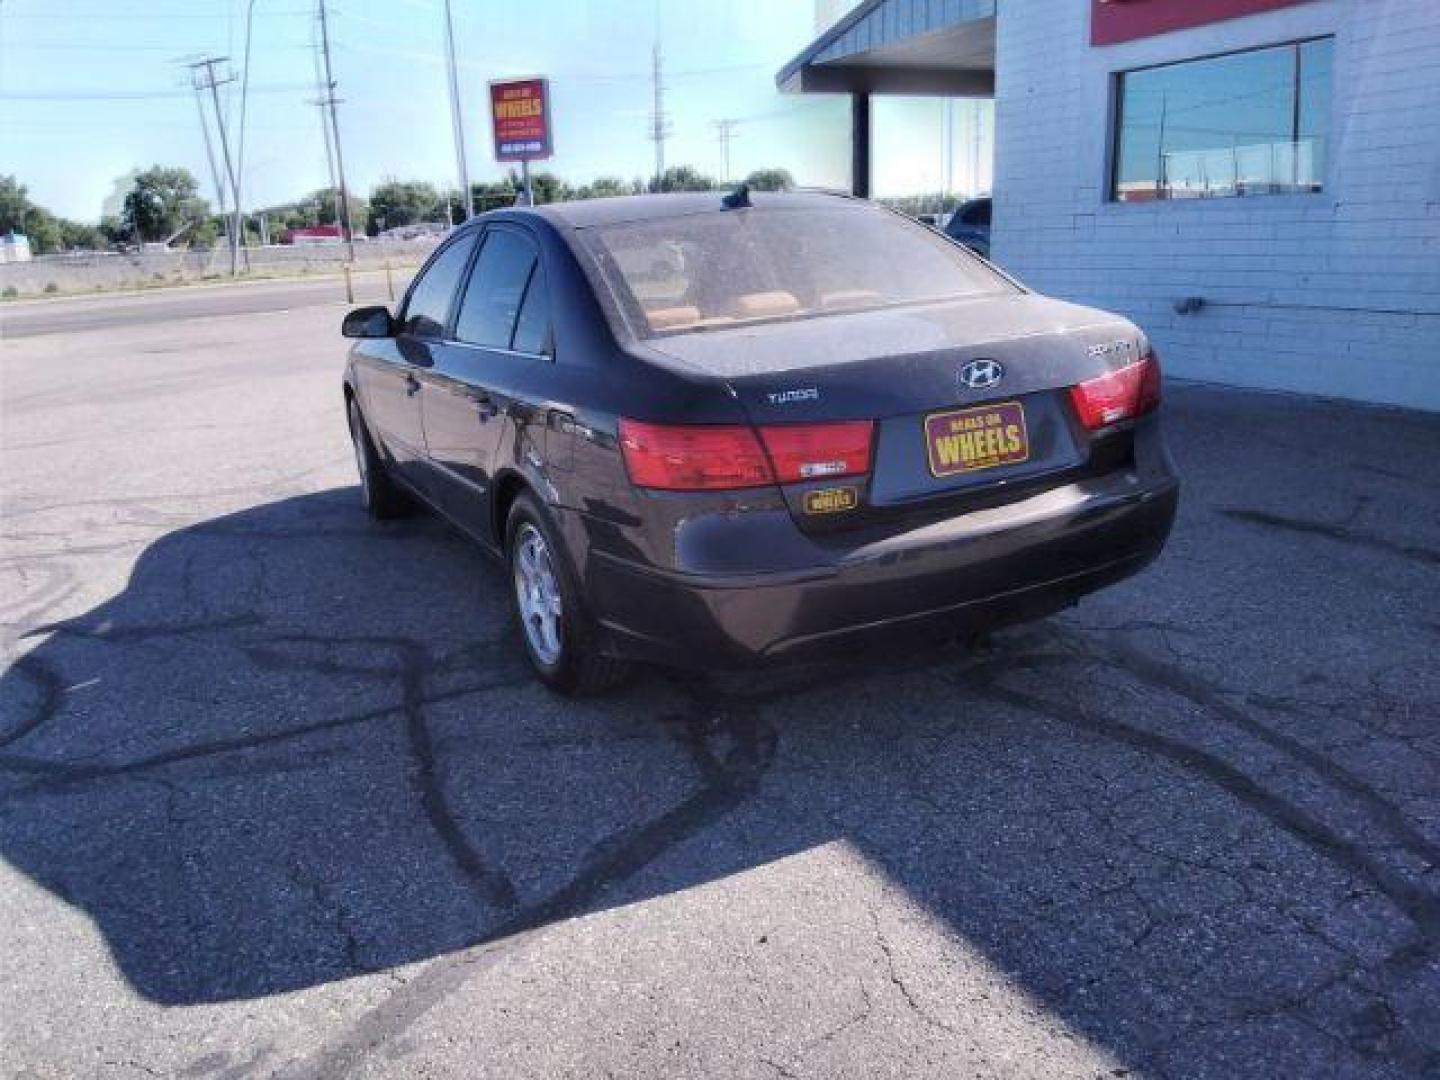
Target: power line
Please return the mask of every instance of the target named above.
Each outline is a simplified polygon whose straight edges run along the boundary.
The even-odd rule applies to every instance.
[[[172,45],[136,45],[105,43],[101,44],[74,42],[33,42],[6,40],[7,51],[12,50],[17,52],[93,52],[114,53],[137,52],[159,52],[174,53],[177,49]]]
[[[357,52],[391,57],[439,66],[448,64],[446,55],[413,49],[395,48],[358,41],[340,41],[332,37],[332,49],[343,52]],[[549,77],[552,85],[589,82],[636,82],[653,80],[653,71],[631,72],[587,72],[582,70]],[[668,71],[664,74],[668,80],[713,76],[753,70],[769,70],[769,64],[744,64]],[[504,59],[457,59],[457,67],[489,75],[526,75],[529,69],[514,68]],[[341,12],[345,20],[358,21],[377,28],[385,28],[379,21]]]
[[[19,120],[6,116],[0,118],[0,130],[11,128],[22,128],[40,131],[72,129],[89,131],[102,130],[113,130],[115,121],[103,119],[84,120],[68,118],[49,120]],[[194,132],[192,124],[180,122],[164,122],[146,119],[145,126],[147,130],[181,130]],[[266,124],[266,130],[292,133],[312,130],[309,125],[281,124]]]
[[[19,19],[50,20],[61,20],[73,23],[81,19],[86,23],[98,21],[148,21],[197,20],[211,21],[226,20],[231,16],[228,12],[201,13],[192,11],[169,14],[150,12],[107,12],[78,15],[72,12],[63,14],[54,12],[16,13],[6,13],[5,18],[7,22]],[[293,10],[271,10],[260,13],[264,17],[284,17],[311,16],[311,11],[297,9]]]
[[[0,91],[0,100],[51,101],[92,101],[103,102],[142,101],[188,97],[191,91],[182,89],[123,91],[101,90],[63,91]],[[292,93],[307,89],[306,84],[272,84],[250,88],[250,93]]]

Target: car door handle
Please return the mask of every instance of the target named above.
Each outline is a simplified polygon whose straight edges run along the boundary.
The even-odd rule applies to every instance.
[[[485,396],[478,399],[476,403],[477,411],[482,422],[486,422],[496,416],[501,412],[500,407],[490,396]]]
[[[406,395],[413,396],[421,390],[421,383],[411,374],[407,373],[405,377]]]

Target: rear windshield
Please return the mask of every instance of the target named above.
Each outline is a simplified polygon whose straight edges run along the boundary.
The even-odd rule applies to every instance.
[[[636,327],[646,336],[714,329],[748,323],[1013,291],[1008,281],[934,231],[886,212],[847,208],[759,209],[716,212],[616,224],[589,230],[591,246]]]

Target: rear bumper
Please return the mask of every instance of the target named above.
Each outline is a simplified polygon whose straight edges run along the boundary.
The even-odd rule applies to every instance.
[[[825,559],[803,568],[748,574],[699,574],[660,569],[590,546],[584,572],[587,592],[613,652],[620,656],[692,668],[738,667],[767,661],[811,659],[873,644],[915,639],[941,642],[958,634],[1043,616],[1074,603],[1079,597],[1137,572],[1158,555],[1171,528],[1178,501],[1178,482],[1168,473],[1142,484],[1134,472],[1124,472],[1055,488],[1018,502],[975,512],[851,546],[825,549]]]

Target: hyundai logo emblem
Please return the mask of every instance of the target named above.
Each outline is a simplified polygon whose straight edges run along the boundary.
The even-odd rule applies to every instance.
[[[1004,373],[1003,367],[998,361],[986,358],[973,360],[962,366],[959,371],[959,382],[965,388],[978,390],[992,387],[999,383]]]

